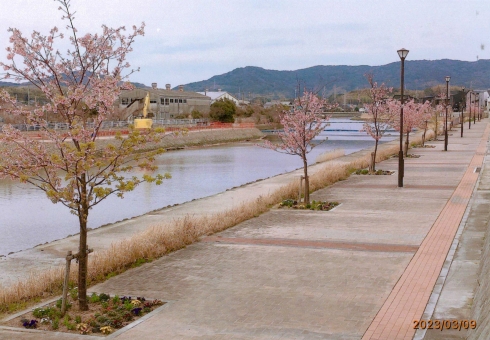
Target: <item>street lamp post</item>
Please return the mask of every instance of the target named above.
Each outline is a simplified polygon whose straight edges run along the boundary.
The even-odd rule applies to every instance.
[[[469,105],[470,103],[469,108],[469,129],[471,129],[471,120],[472,118],[471,113],[472,109],[471,96],[471,92],[470,90],[468,91],[469,95]]]
[[[481,121],[481,117],[480,112],[481,112],[480,107],[480,95],[479,93],[475,93],[476,97],[475,99],[477,99],[478,113],[478,121]]]
[[[445,110],[446,108],[445,121],[445,138],[444,151],[447,151],[448,141],[448,115],[449,97],[449,84],[450,76],[446,76],[445,78],[447,87],[446,96],[446,105]]]
[[[463,136],[463,131],[464,119],[464,115],[465,97],[465,87],[463,87],[462,90],[463,94],[461,102],[461,135],[461,139]]]
[[[473,123],[475,126],[476,122],[476,116],[477,112],[476,114],[476,109],[475,107],[475,112],[473,114]],[[476,95],[478,94],[474,93],[475,94],[475,98],[476,100]]]
[[[401,60],[401,95],[400,128],[399,155],[398,160],[399,158],[398,173],[398,187],[403,187],[404,168],[403,149],[402,140],[403,142],[403,115],[404,93],[404,62],[409,52],[409,51],[403,48],[397,51],[397,52]]]

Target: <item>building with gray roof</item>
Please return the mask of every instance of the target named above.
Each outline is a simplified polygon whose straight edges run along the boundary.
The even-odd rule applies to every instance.
[[[153,83],[151,88],[138,88],[131,90],[122,91],[116,104],[122,110],[127,110],[126,118],[139,116],[141,107],[143,107],[136,102],[145,97],[147,92],[150,94],[150,118],[157,119],[170,119],[191,114],[194,109],[202,113],[209,113],[211,101],[210,97],[194,92],[184,91],[184,86],[180,85],[177,90],[172,90],[170,84],[166,84],[166,89],[157,88],[157,84]]]

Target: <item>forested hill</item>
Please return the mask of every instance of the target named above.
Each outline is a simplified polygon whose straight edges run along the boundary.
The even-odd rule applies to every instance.
[[[246,98],[260,96],[266,96],[272,98],[286,98],[293,97],[298,83],[310,89],[319,90],[330,96],[335,90],[337,94],[367,87],[365,74],[372,73],[377,81],[396,88],[400,88],[400,61],[380,66],[314,66],[309,68],[292,71],[267,70],[259,67],[248,66],[243,68],[239,68],[224,74],[214,76],[207,80],[186,84],[184,89],[192,91],[216,90],[221,89],[238,96],[239,93]],[[451,84],[476,89],[490,89],[490,60],[482,60],[471,62],[445,59],[432,61],[422,60],[405,62],[405,85],[407,89],[419,90],[440,84],[445,86],[445,76],[451,76]]]

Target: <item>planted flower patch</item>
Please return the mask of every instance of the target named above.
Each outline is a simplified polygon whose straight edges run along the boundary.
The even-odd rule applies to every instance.
[[[152,311],[165,303],[159,300],[147,300],[143,297],[136,297],[126,296],[120,297],[116,295],[111,297],[109,294],[99,294],[93,293],[89,298],[89,311],[82,312],[71,308],[77,296],[76,289],[70,292],[67,305],[68,310],[64,316],[61,315],[61,299],[57,301],[53,304],[34,309],[30,312],[7,322],[8,326],[29,328],[30,329],[48,330],[83,334],[84,335],[89,334],[102,336],[111,334],[118,329],[122,328]]]
[[[423,145],[417,144],[419,145],[414,145],[413,148],[434,148],[437,146],[433,145],[426,144],[422,146]]]
[[[309,204],[301,204],[303,203],[298,204],[298,202],[292,199],[287,199],[285,200],[279,204],[280,209],[281,208],[286,207],[284,208],[302,209],[315,210],[326,211],[330,210],[339,205],[339,203],[337,202],[316,201],[314,200]]]
[[[356,175],[390,175],[394,173],[394,171],[380,170],[378,170],[374,172],[369,172],[369,170],[367,169],[360,169],[355,172]]]
[[[406,158],[419,158],[422,156],[413,154],[409,154],[403,157]],[[398,155],[393,155],[393,158],[398,158]]]

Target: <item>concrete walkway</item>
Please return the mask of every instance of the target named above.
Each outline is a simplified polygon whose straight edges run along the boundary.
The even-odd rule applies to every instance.
[[[414,149],[410,152],[422,157],[405,159],[405,188],[397,188],[397,176],[352,176],[348,179],[314,193],[311,199],[337,201],[342,204],[329,212],[317,212],[275,209],[153,262],[128,271],[92,288],[91,291],[158,298],[168,302],[160,312],[116,337],[122,339],[410,339],[414,337],[413,321],[421,318],[463,215],[478,177],[474,170],[481,166],[486,149],[489,130],[485,119],[465,132],[465,137],[461,139],[458,131],[452,132],[448,152],[442,151],[443,142],[434,142],[435,148]],[[0,329],[0,339],[74,339],[82,336],[19,331]],[[235,189],[235,194],[261,190],[267,192],[271,187],[260,182],[248,187]],[[378,165],[381,170],[397,170],[397,159],[390,159]],[[212,205],[203,200],[194,208],[205,210]],[[151,214],[144,218],[148,223],[162,217]]]

